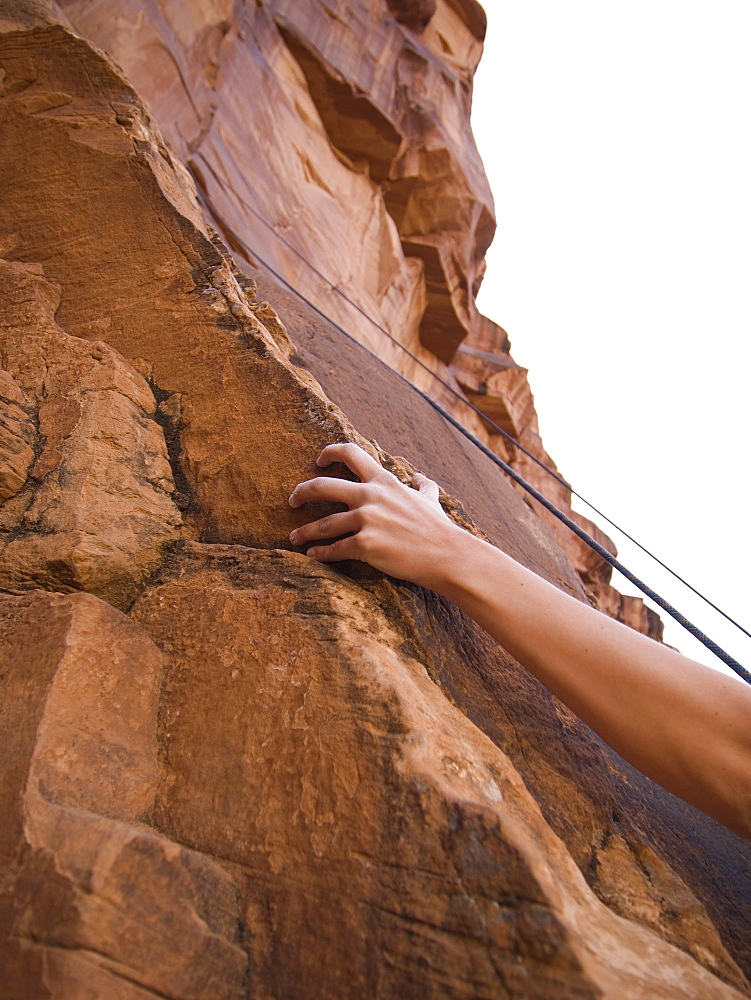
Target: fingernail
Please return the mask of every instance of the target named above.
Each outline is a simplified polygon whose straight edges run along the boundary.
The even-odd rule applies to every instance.
[[[297,530],[293,530],[289,535],[289,539],[292,544],[296,544],[297,542],[298,534]]]
[[[294,506],[293,505],[294,492],[293,492],[288,499],[288,502],[290,506]]]

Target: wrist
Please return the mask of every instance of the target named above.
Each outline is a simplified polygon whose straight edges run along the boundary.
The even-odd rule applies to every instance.
[[[417,583],[440,594],[457,603],[457,597],[471,589],[476,575],[474,569],[479,558],[482,561],[483,551],[492,547],[453,522],[449,522],[434,552]]]

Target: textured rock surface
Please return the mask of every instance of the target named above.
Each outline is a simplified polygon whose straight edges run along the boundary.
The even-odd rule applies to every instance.
[[[335,21],[336,4],[153,4],[109,10],[109,27],[140,61],[138,85],[162,87],[170,151],[131,85],[113,64],[39,2],[0,5],[0,292],[0,589],[0,758],[3,762],[0,904],[4,985],[7,997],[111,998],[486,997],[737,997],[749,994],[750,846],[635,775],[476,627],[443,601],[358,566],[318,568],[288,548],[287,533],[306,514],[290,511],[285,498],[327,440],[359,439],[402,477],[416,464],[463,501],[444,497],[451,514],[575,596],[608,583],[597,565],[571,563],[553,535],[498,471],[395,374],[259,269],[257,290],[206,225],[179,157],[200,121],[216,165],[281,213],[322,265],[352,258],[341,249],[363,246],[362,260],[348,261],[362,302],[395,273],[415,281],[413,341],[437,368],[423,316],[470,315],[472,297],[431,287],[428,265],[452,245],[467,277],[483,205],[476,177],[454,207],[461,221],[410,235],[426,252],[403,255],[392,214],[378,215],[387,185],[374,153],[383,150],[383,114],[363,110],[364,125],[333,158],[346,172],[332,189],[328,229],[307,203],[295,207],[279,178],[301,149],[331,152],[336,108],[384,108],[397,66],[452,67],[439,38],[466,46],[445,87],[464,72],[467,88],[484,23],[471,0],[438,3],[418,3],[353,5],[352,22]],[[457,146],[450,156],[394,160],[422,193],[400,187],[406,217],[429,219],[430,190],[445,209],[447,191],[437,163],[469,176],[465,105],[452,114],[438,87],[434,115]],[[263,99],[240,131],[214,124],[241,112],[239,94],[212,112],[209,104],[242,67]],[[497,352],[504,341],[497,327],[469,318],[461,349],[468,392],[475,351]],[[508,362],[506,418],[519,435],[536,425],[524,381]],[[359,231],[369,190],[374,227],[397,247],[391,258]],[[66,4],[77,25],[103,23],[101,3]],[[380,31],[360,63],[352,59],[354,29]],[[331,112],[314,82],[316,58],[324,58],[330,83]],[[248,161],[250,128],[268,155]],[[394,114],[401,155],[407,125]],[[271,101],[286,93],[273,126]]]
[[[152,109],[169,144],[190,167],[207,214],[240,261],[273,270],[378,355],[430,393],[569,514],[571,495],[482,419],[484,413],[534,455],[555,469],[541,442],[526,371],[514,363],[505,331],[477,312],[474,299],[484,272],[484,254],[495,230],[492,196],[468,125],[472,77],[481,53],[486,16],[475,0],[314,0],[271,0],[255,5],[220,2],[159,3],[141,0],[66,0],[61,4],[78,29],[114,56]],[[612,592],[605,582],[588,588],[592,600],[630,625],[660,638],[660,621],[637,600]],[[577,570],[591,558],[579,540],[544,511],[538,510]],[[482,413],[470,411],[463,403],[464,393]]]
[[[403,342],[449,358],[476,314],[471,292],[493,231],[492,200],[479,158],[467,130],[471,77],[481,52],[477,3],[396,3],[398,24],[384,2],[274,0],[259,6],[225,3],[162,4],[158,10],[142,0],[120,5],[113,18],[111,4],[86,0],[62,5],[75,25],[112,53],[150,104],[170,144],[193,167],[226,235],[253,235],[252,250],[281,271],[381,352],[383,338],[330,287],[335,285]],[[265,100],[248,115],[247,95],[260,90]],[[317,274],[301,258],[326,273]]]
[[[434,614],[425,620],[419,604],[412,604],[406,621],[420,620],[418,630],[424,655],[452,699],[509,754],[542,805],[548,821],[568,845],[586,878],[602,892],[606,883],[615,887],[635,879],[647,893],[640,898],[618,888],[608,894],[609,903],[643,920],[651,910],[651,925],[663,933],[684,923],[696,903],[677,882],[666,896],[652,888],[651,858],[657,855],[711,910],[712,918],[748,970],[751,959],[745,927],[751,919],[751,887],[748,882],[748,846],[646,781],[619,758],[603,759],[590,732],[544,694],[537,684],[476,629],[472,640],[463,627],[458,648],[436,625]],[[288,329],[299,349],[296,358],[315,374],[327,391],[368,437],[375,437],[392,453],[409,452],[419,439],[421,469],[461,497],[473,518],[497,544],[559,586],[576,594],[575,578],[549,535],[511,491],[503,474],[456,432],[447,433],[433,407],[412,393],[404,394],[402,381],[375,359],[367,359],[333,327],[307,311],[291,295],[259,278],[259,292],[274,298],[288,320]],[[608,847],[614,840],[619,844],[618,864]],[[630,875],[619,865],[630,856]]]
[[[157,721],[164,657],[149,639],[123,615],[90,595],[35,594],[0,598],[0,657],[4,695],[2,703],[3,821],[0,831],[4,869],[0,897],[0,914],[3,996],[16,1000],[51,996],[73,1000],[89,996],[133,1000],[150,994],[197,998],[243,998],[247,958],[239,943],[241,917],[237,889],[229,875],[212,861],[159,836],[142,823],[151,813],[159,779]]]
[[[0,587],[11,592],[43,587],[54,590],[87,590],[119,607],[128,607],[144,580],[158,567],[164,547],[178,537],[181,517],[173,499],[174,483],[162,432],[155,420],[155,398],[140,375],[105,343],[87,342],[67,335],[53,320],[60,291],[39,276],[42,268],[0,261],[0,361],[8,404],[3,428],[13,434],[5,448],[10,457],[1,480],[7,483],[6,501],[0,513]]]
[[[330,568],[311,567],[301,555],[194,544],[177,554],[163,581],[138,601],[132,615],[164,650],[171,665],[164,681],[170,708],[164,715],[165,775],[157,801],[155,824],[173,839],[238,864],[247,882],[251,965],[274,995],[294,995],[302,982],[309,996],[404,995],[425,997],[566,996],[643,996],[646,983],[654,996],[690,995],[721,988],[692,961],[633,922],[621,921],[591,894],[563,844],[552,834],[508,758],[447,700],[426,669],[424,653],[401,622],[410,600],[381,582],[364,589]],[[689,915],[718,971],[738,981],[736,971],[698,910]],[[451,615],[434,611],[434,628],[447,635]],[[174,620],[192,621],[191,635],[176,635]],[[641,905],[657,905],[640,878]],[[677,887],[667,865],[662,873],[668,894]],[[215,779],[230,761],[231,772],[221,787]],[[657,971],[668,964],[674,983]],[[206,735],[207,713],[216,726]]]

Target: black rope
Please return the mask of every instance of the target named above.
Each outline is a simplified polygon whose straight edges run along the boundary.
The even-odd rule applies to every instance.
[[[438,402],[399,372],[392,369],[396,375],[427,402],[449,423],[469,440],[514,481],[601,557],[662,609],[747,683],[751,684],[751,673],[690,621],[625,566],[602,545],[557,507],[478,438]],[[595,508],[571,489],[570,485],[499,427],[480,410],[443,380],[331,282],[293,246],[286,241],[256,210],[237,195],[240,201],[334,291],[338,293],[354,308],[455,395],[499,431],[559,482],[595,510]],[[206,207],[243,248],[251,260],[256,259],[280,282],[349,340],[377,359],[373,352],[311,302],[282,275],[247,244],[203,198]],[[687,583],[685,584],[712,607],[716,606]],[[636,541],[644,551],[672,573],[672,571]],[[747,631],[726,615],[724,616],[749,636]],[[618,530],[623,531],[605,516],[601,515]],[[194,176],[200,190],[203,186],[198,178]],[[209,171],[217,177],[208,162]],[[685,583],[676,573],[672,574]]]
[[[750,632],[593,504],[579,493],[556,471],[552,469],[508,432],[489,417],[475,404],[434,371],[333,283],[272,225],[264,216],[237,193],[233,192],[242,205],[256,217],[273,235],[289,249],[334,292],[340,296],[375,328],[397,346],[413,361],[431,376],[460,402],[476,414],[497,433],[528,457],[550,477],[631,542],[749,638]],[[290,289],[349,338],[355,339],[316,307],[280,275],[265,261],[259,257],[264,266]],[[224,225],[251,256],[257,256],[231,228],[222,220]],[[219,179],[211,164],[198,152],[197,153],[219,184]],[[203,186],[199,177],[192,171],[199,188]],[[420,390],[410,382],[413,388]]]
[[[530,484],[482,442],[473,435],[454,417],[439,404],[426,394],[421,393],[446,420],[467,436],[471,437],[475,444],[527,492],[604,559],[675,620],[744,680],[751,684],[751,673],[633,573],[605,548]]]

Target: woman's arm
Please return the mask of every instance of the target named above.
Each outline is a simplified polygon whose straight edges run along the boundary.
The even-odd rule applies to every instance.
[[[360,483],[322,477],[297,485],[289,501],[295,508],[311,500],[341,502],[350,508],[294,530],[289,538],[296,545],[312,544],[307,554],[323,562],[355,558],[387,573],[439,592],[465,611],[627,760],[672,792],[695,805],[743,836],[751,838],[751,688],[636,632],[558,590],[499,550],[453,524],[439,506],[437,485],[417,475],[410,490],[355,444],[336,444],[325,448],[316,462],[321,468],[342,461],[361,479]],[[344,535],[349,536],[324,545],[314,543]]]

